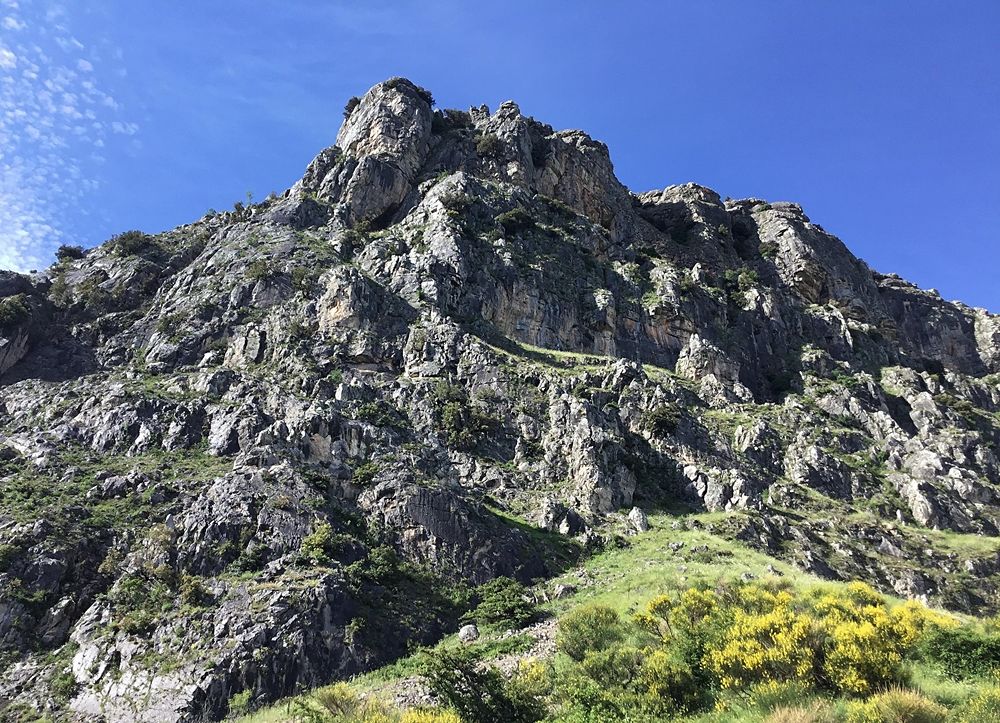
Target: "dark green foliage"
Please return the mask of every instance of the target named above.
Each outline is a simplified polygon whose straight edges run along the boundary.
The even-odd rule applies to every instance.
[[[64,703],[68,703],[71,698],[76,694],[78,687],[76,680],[71,670],[63,669],[53,674],[49,681],[49,688],[54,698]]]
[[[315,565],[328,565],[337,550],[337,541],[329,522],[319,522],[311,533],[305,536],[302,540],[300,548],[300,554],[305,561]]]
[[[728,269],[723,273],[722,284],[721,288],[727,293],[730,301],[741,306],[745,301],[745,293],[756,286],[759,281],[757,272],[745,266],[738,269]]]
[[[343,115],[345,120],[348,119],[360,103],[361,101],[359,97],[354,96],[349,99],[346,104],[344,108]]]
[[[106,290],[97,276],[89,276],[75,288],[77,300],[88,311],[93,314],[98,314],[106,312],[113,306],[114,298],[112,294]]]
[[[255,572],[261,570],[267,562],[267,548],[261,545],[244,546],[237,559],[232,564],[233,569],[239,572]]]
[[[698,288],[697,284],[689,274],[685,274],[679,279],[678,288],[682,296],[685,295],[693,291]]]
[[[503,227],[504,231],[508,234],[513,234],[523,231],[529,230],[535,227],[535,221],[527,211],[519,206],[509,211],[499,214],[495,219],[498,224]]]
[[[747,291],[756,286],[759,282],[759,278],[758,273],[754,270],[746,268],[742,268],[737,278],[737,285],[740,291]]]
[[[603,650],[620,641],[624,634],[622,622],[617,612],[611,607],[595,604],[579,607],[564,616],[559,622],[557,645],[560,650],[576,661],[582,661],[588,652]]]
[[[992,671],[1000,670],[1000,634],[983,634],[963,626],[958,628],[935,628],[929,631],[922,641],[920,651],[923,657],[936,665],[947,675],[956,679],[989,675]]]
[[[457,219],[463,215],[468,209],[472,201],[470,197],[460,192],[455,191],[443,194],[440,198],[442,205],[444,206],[449,217]]]
[[[476,588],[473,596],[479,601],[474,609],[464,617],[479,624],[511,629],[521,628],[533,621],[538,614],[535,605],[528,600],[528,591],[521,583],[506,577],[498,577]]]
[[[26,302],[26,297],[22,294],[16,295],[0,299],[0,331],[12,331],[28,320],[30,313],[30,308]]]
[[[387,427],[402,428],[407,426],[405,419],[398,409],[385,401],[379,400],[363,404],[356,409],[355,418],[380,427]]]
[[[470,723],[496,723],[500,721],[512,723],[532,723],[545,717],[545,708],[541,702],[507,682],[501,673],[494,668],[481,668],[476,657],[467,651],[459,650],[438,650],[424,655],[423,662],[424,674],[433,693],[457,712],[463,721]]]
[[[16,545],[8,543],[0,543],[0,569],[8,569],[10,565],[21,552],[21,548]],[[2,475],[2,468],[0,468],[0,475]]]
[[[776,242],[770,241],[765,241],[760,243],[759,250],[762,257],[768,259],[773,259],[777,256],[778,250],[778,246]]]
[[[199,607],[204,605],[210,600],[210,596],[203,583],[202,578],[184,573],[180,576],[179,593],[181,601],[185,604],[194,607]]]
[[[290,273],[291,282],[293,289],[304,293],[308,293],[316,282],[319,275],[317,271],[306,267],[298,266],[292,269]]]
[[[432,132],[439,134],[454,130],[471,128],[473,125],[470,114],[465,111],[453,109],[447,109],[443,111],[435,111],[432,120]]]
[[[669,720],[680,714],[703,706],[703,697],[689,667],[664,655],[625,644],[615,644],[600,650],[587,652],[578,668],[572,669],[557,681],[556,696],[584,721],[619,720]],[[579,720],[571,715],[571,720]]]
[[[379,471],[379,464],[369,461],[355,467],[352,473],[352,482],[362,486],[367,486],[373,482]]]
[[[489,421],[481,412],[467,403],[455,402],[448,402],[443,406],[440,416],[440,423],[449,444],[457,448],[468,449],[476,446],[487,429]]]
[[[470,449],[478,444],[491,425],[491,420],[470,402],[464,388],[441,381],[435,388],[438,427],[444,433],[449,444],[459,449]]]
[[[183,322],[184,316],[179,313],[172,313],[160,317],[157,321],[156,326],[156,330],[161,333],[174,333]]]
[[[402,574],[406,573],[411,571],[406,563],[401,563],[392,547],[384,544],[376,546],[370,550],[366,558],[350,564],[345,570],[349,579],[358,584],[365,582],[384,584],[391,583]]]
[[[663,404],[646,411],[643,415],[642,420],[643,426],[655,436],[661,438],[668,436],[676,431],[681,418],[681,412],[675,405],[669,404]]]
[[[246,273],[248,279],[256,282],[265,280],[270,278],[274,275],[274,271],[268,261],[262,259],[258,259],[253,261],[247,266]]]
[[[485,133],[478,136],[476,143],[476,151],[479,156],[484,158],[497,155],[503,149],[503,143],[497,135],[492,133]]]
[[[129,230],[114,236],[109,240],[111,251],[114,255],[121,257],[141,254],[155,248],[156,244],[152,238],[143,232],[138,230]]]
[[[313,334],[313,328],[309,323],[298,320],[293,320],[288,324],[287,329],[288,336],[290,340],[298,340],[307,339]]]
[[[57,250],[55,255],[58,262],[65,263],[75,260],[82,259],[85,255],[85,251],[81,246],[69,245],[60,245]]]
[[[128,633],[139,634],[147,632],[155,626],[158,620],[174,608],[173,597],[167,582],[154,576],[143,573],[133,573],[121,579],[109,594],[109,598],[118,612],[113,625]]]

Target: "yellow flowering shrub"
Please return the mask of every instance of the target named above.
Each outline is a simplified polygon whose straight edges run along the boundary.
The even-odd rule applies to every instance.
[[[850,693],[866,694],[875,687],[898,679],[904,646],[892,616],[883,608],[867,607],[862,620],[846,620],[835,623],[829,631],[829,642],[822,671],[837,689]]]
[[[862,606],[870,606],[879,607],[885,605],[884,598],[868,584],[863,582],[856,581],[846,584],[846,595],[856,604]]]
[[[915,600],[908,600],[892,610],[892,614],[898,634],[904,647],[908,649],[913,647],[930,627],[950,629],[959,626],[959,621],[953,617],[930,609]]]
[[[550,665],[532,658],[519,661],[518,667],[511,679],[510,683],[521,694],[535,698],[543,697],[551,692],[553,685],[553,672]]]
[[[731,625],[725,632],[719,645],[706,653],[704,662],[708,668],[718,676],[721,685],[725,688],[743,687],[753,682],[773,680],[790,680],[811,681],[813,676],[815,648],[813,625],[809,617],[792,611],[788,605],[782,604],[765,614],[737,612]]]

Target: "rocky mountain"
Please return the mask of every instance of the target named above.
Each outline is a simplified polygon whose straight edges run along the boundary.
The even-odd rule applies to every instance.
[[[715,532],[830,579],[864,579],[883,591],[962,611],[994,612],[1000,603],[1000,559],[995,546],[979,544],[1000,527],[1000,318],[871,269],[793,203],[727,199],[691,182],[636,195],[617,181],[606,146],[579,131],[558,131],[521,113],[517,104],[439,111],[427,90],[396,77],[349,101],[338,137],[286,192],[155,235],[126,232],[87,252],[63,248],[56,266],[31,276],[0,272],[0,699],[9,718],[27,710],[79,721],[191,721],[224,717],[234,695],[246,692],[256,704],[377,666],[457,629],[470,587],[504,575],[539,587],[582,557],[643,530],[646,511],[718,510]]]

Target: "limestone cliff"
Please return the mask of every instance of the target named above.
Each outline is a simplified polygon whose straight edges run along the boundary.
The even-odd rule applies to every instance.
[[[720,531],[827,577],[866,579],[882,589],[963,610],[990,611],[1000,607],[1000,558],[956,547],[939,530],[995,536],[1000,526],[1000,318],[874,271],[792,203],[723,199],[692,183],[634,195],[616,179],[606,146],[579,131],[555,131],[504,102],[498,109],[436,110],[428,91],[396,77],[349,103],[335,145],[319,153],[293,188],[264,202],[209,216],[154,237],[131,231],[34,277],[0,276],[0,441],[0,705],[24,705],[85,720],[191,721],[224,716],[231,696],[248,689],[257,703],[375,666],[457,628],[462,596],[443,593],[503,575],[529,582],[551,577],[626,526],[631,507],[730,511]]]

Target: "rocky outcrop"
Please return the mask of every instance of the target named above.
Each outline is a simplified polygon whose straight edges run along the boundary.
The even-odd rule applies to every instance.
[[[930,528],[992,537],[1000,524],[1000,319],[874,272],[792,203],[721,199],[713,190],[687,183],[633,196],[616,178],[607,147],[578,130],[559,131],[524,115],[513,102],[466,111],[435,109],[428,91],[397,77],[350,102],[335,145],[321,152],[286,193],[153,236],[127,233],[34,279],[0,273],[0,300],[12,310],[0,335],[0,636],[0,699],[51,715],[90,720],[191,721],[223,717],[234,694],[261,704],[305,687],[366,670],[460,627],[464,589],[504,575],[528,583],[553,575],[618,532],[643,534],[655,509],[718,511],[719,532],[825,576],[867,579],[883,589],[966,610],[1000,609],[1000,566],[975,550],[960,556]]]

